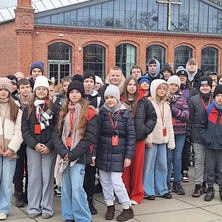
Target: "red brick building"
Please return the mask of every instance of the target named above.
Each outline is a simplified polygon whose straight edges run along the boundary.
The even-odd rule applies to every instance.
[[[11,74],[21,70],[28,77],[30,65],[37,60],[41,60],[45,66],[45,73],[50,77],[55,76],[58,81],[64,76],[76,73],[83,73],[84,69],[94,69],[97,74],[103,77],[107,74],[112,66],[119,65],[123,68],[124,74],[129,75],[130,66],[137,64],[141,66],[144,72],[146,71],[146,64],[149,59],[153,57],[157,58],[161,64],[165,63],[170,63],[174,67],[181,65],[185,65],[187,60],[192,57],[196,58],[200,68],[206,72],[215,71],[222,74],[222,59],[221,55],[222,49],[222,6],[209,0],[178,0],[179,4],[172,5],[170,13],[168,4],[161,3],[154,0],[109,0],[93,0],[36,13],[32,6],[31,0],[18,0],[17,6],[15,10],[15,19],[5,21],[0,23],[0,65],[1,67],[0,76]]]

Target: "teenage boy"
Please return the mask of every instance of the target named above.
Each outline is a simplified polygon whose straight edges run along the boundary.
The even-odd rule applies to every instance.
[[[182,93],[187,102],[188,103],[191,98],[199,93],[199,91],[190,85],[189,81],[188,80],[188,73],[186,69],[183,66],[179,66],[177,70],[176,69],[176,74],[180,79],[181,83],[180,90]],[[186,137],[183,150],[182,157],[182,182],[189,182],[189,175],[188,175],[190,159],[190,153],[191,143],[187,137]]]
[[[191,85],[197,89],[198,89],[198,79],[202,76],[204,76],[204,73],[199,69],[198,68],[198,64],[196,59],[192,58],[190,59],[189,59],[186,65],[186,69],[188,73],[188,80],[189,80]]]
[[[166,82],[168,80],[171,75],[173,75],[172,68],[170,65],[171,64],[165,63],[162,68],[161,70],[161,74],[164,76],[162,77]]]
[[[31,78],[29,80],[31,84],[31,88],[33,89],[36,78],[40,75],[43,75],[44,73],[44,65],[41,61],[37,61],[33,63],[30,68],[30,72]]]
[[[130,75],[134,77],[138,80],[143,74],[141,67],[137,65],[135,65],[131,68],[130,73]]]
[[[60,98],[55,95],[55,86],[50,80],[49,83],[49,94],[50,98],[52,101],[52,102],[56,104],[61,108],[62,104],[60,100]]]
[[[222,141],[222,122],[221,118],[222,112],[222,85],[217,85],[213,95],[214,99],[213,103],[208,106],[205,110],[201,117],[200,122],[200,132],[206,151],[206,172],[207,182],[208,188],[207,193],[204,199],[206,201],[211,201],[214,197],[215,192],[214,187],[216,172],[219,173],[217,182],[219,187],[219,195],[222,202],[222,145],[221,147]]]
[[[68,88],[69,84],[71,83],[72,79],[70,76],[65,76],[67,77],[62,78],[61,82],[62,86],[62,88],[59,95],[57,96],[60,100],[61,104],[61,106],[63,106],[66,100],[66,95]]]
[[[148,70],[149,70],[147,74],[146,74],[149,78],[151,83],[154,79],[160,79],[162,78],[162,74],[160,74],[160,65],[159,61],[153,58],[149,60],[148,63]]]
[[[84,80],[83,84],[85,93],[85,97],[94,108],[99,109],[104,103],[104,102],[99,94],[95,89],[94,91],[95,81],[95,76],[93,71],[89,70],[88,70],[84,73],[83,78]],[[94,205],[95,205],[93,199],[93,195],[95,192],[95,180],[96,168],[92,166],[89,164],[87,164],[85,170],[84,188],[87,194],[87,198],[89,206],[90,211],[92,215],[96,215],[97,213],[97,211]]]
[[[104,93],[106,89],[110,84],[118,86],[120,90],[120,92],[123,87],[125,80],[125,78],[120,67],[116,66],[115,66],[111,68],[109,73],[106,78],[106,84],[103,85],[98,91],[100,95],[103,99],[104,101]]]
[[[210,77],[205,76],[200,78],[199,78],[198,82],[199,94],[196,95],[191,98],[188,103],[189,110],[190,116],[189,114],[189,119],[187,123],[187,138],[189,138],[189,140],[193,142],[193,146],[195,159],[194,171],[195,175],[195,189],[192,195],[192,196],[196,198],[200,197],[201,194],[206,192],[206,179],[204,179],[205,159],[205,147],[202,140],[200,132],[199,124],[202,114],[208,105],[212,103],[213,101],[213,97],[211,92],[212,86],[212,81]]]
[[[26,149],[27,145],[24,141],[17,153],[16,170],[15,169],[14,181],[15,199],[15,203],[17,207],[24,207],[24,204],[27,203],[27,191],[28,179],[27,162]],[[18,81],[19,98],[20,106],[21,111],[22,109],[23,111],[25,107],[28,106],[30,100],[32,88],[31,87],[30,81],[27,79],[23,78]],[[25,192],[23,192],[23,181],[24,169],[25,171],[25,178],[26,176],[25,183]]]

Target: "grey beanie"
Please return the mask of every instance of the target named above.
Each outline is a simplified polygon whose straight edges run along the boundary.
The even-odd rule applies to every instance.
[[[167,82],[169,85],[173,83],[179,86],[180,89],[181,82],[178,76],[177,75],[173,75],[171,76],[170,76]]]
[[[120,98],[120,94],[119,87],[118,87],[115,85],[111,85],[113,84],[109,85],[106,89],[104,93],[104,98],[106,98],[106,96],[114,96],[119,102]]]

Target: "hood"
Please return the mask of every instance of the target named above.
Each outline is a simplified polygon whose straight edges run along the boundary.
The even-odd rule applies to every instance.
[[[139,94],[138,101],[142,99],[143,98],[145,94],[145,90],[139,85],[138,86],[138,92]],[[123,95],[121,95],[120,98],[121,101],[125,102],[125,96]]]
[[[151,94],[151,96],[155,102],[156,100],[156,90],[160,84],[164,84],[163,83],[167,85],[167,89],[166,98],[168,97],[169,93],[169,87],[166,81],[162,79],[155,79],[157,80],[153,80],[151,84],[150,90]]]
[[[172,76],[172,73],[173,75],[172,68],[168,63],[166,63],[162,66],[161,73],[163,73],[163,71],[167,71],[166,70],[170,72]]]
[[[158,76],[158,75],[160,72],[160,65],[159,61],[153,58],[149,60],[148,63],[149,65],[150,60],[155,60],[157,67],[154,77]],[[150,75],[152,75],[149,70],[148,73]]]
[[[193,80],[190,80],[191,78],[193,79],[196,74],[197,74],[198,68],[198,64],[196,59],[192,58],[190,59],[189,59],[186,65],[186,69],[188,74],[188,79],[191,81]],[[192,78],[191,76],[190,72],[188,70],[188,63],[192,60],[196,61],[196,69],[194,73],[192,74]]]

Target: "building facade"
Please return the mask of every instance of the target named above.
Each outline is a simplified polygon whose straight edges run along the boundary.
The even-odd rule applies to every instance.
[[[19,0],[15,12],[15,19],[0,23],[0,46],[1,50],[0,59],[1,70],[0,75],[4,76],[21,70],[27,77],[29,73],[29,67],[35,60],[41,60],[45,66],[45,75],[56,78],[57,84],[65,76],[80,73],[87,69],[93,70],[104,79],[112,66],[118,65],[123,69],[124,75],[129,76],[130,68],[135,64],[141,65],[144,74],[147,70],[147,63],[150,58],[157,58],[161,64],[170,63],[174,69],[181,65],[185,66],[187,61],[193,57],[197,59],[198,65],[205,73],[214,72],[222,73],[222,60],[221,56],[222,36],[222,6],[210,0],[174,0],[170,1],[142,0],[91,0],[41,12],[35,13],[30,0]]]

